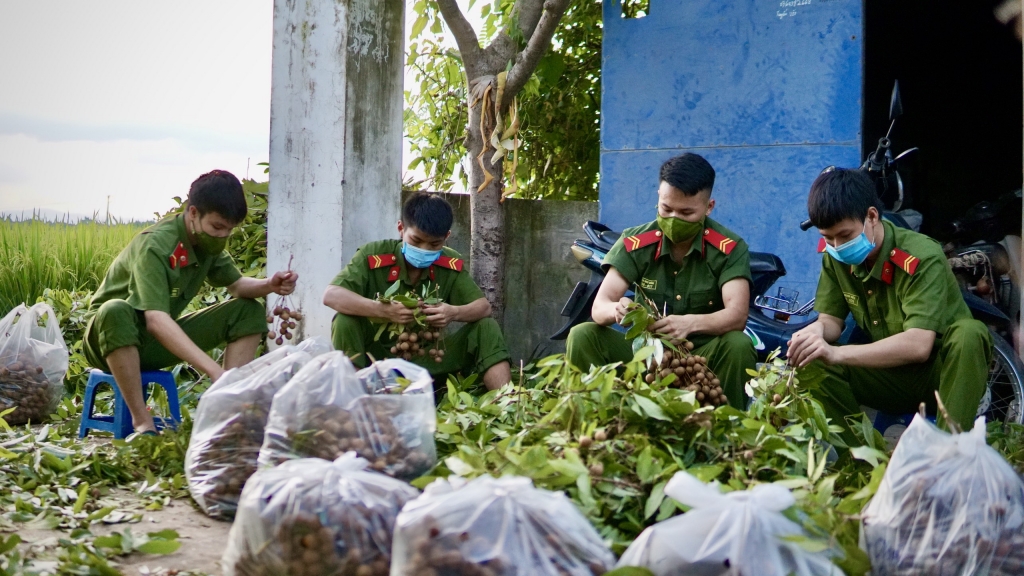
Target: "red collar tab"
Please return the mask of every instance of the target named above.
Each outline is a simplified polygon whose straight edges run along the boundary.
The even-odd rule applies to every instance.
[[[388,276],[388,281],[396,281],[399,277],[399,266],[395,265],[390,270]]]
[[[909,275],[914,275],[920,262],[918,258],[895,247],[890,253],[890,261],[894,264],[902,269]]]
[[[464,261],[458,258],[441,255],[435,262],[436,265],[459,272],[463,270]]]
[[[826,248],[827,244],[824,238],[819,238],[817,249],[817,253],[822,253],[826,252]]]
[[[704,230],[704,243],[712,245],[714,247],[724,254],[729,255],[737,245],[736,241],[721,234],[714,230],[708,228]]]
[[[184,267],[188,265],[188,252],[183,243],[179,242],[173,253],[169,258],[169,263],[172,270],[180,267]]]
[[[882,268],[881,279],[885,284],[891,285],[893,281],[894,271],[894,264],[890,261],[885,261]]]
[[[660,230],[651,230],[640,234],[627,237],[623,239],[624,246],[627,252],[631,252],[638,249],[648,246],[657,242],[660,243],[662,238],[663,234]],[[660,244],[659,245],[659,255],[660,253]]]
[[[380,255],[372,255],[367,257],[369,267],[371,270],[380,268],[387,266],[394,265],[398,258],[393,254],[382,254]]]
[[[432,264],[428,269],[429,277],[431,281],[435,281],[435,274],[434,267]]]

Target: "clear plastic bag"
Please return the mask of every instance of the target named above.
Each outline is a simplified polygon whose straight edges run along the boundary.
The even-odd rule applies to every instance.
[[[225,576],[388,576],[390,569],[392,531],[396,517],[403,506],[419,494],[416,489],[403,482],[366,469],[369,463],[349,452],[334,462],[318,459],[300,459],[287,462],[278,467],[260,470],[247,483],[241,497],[237,515],[228,537],[228,545],[222,560]]]
[[[312,457],[332,460],[351,450],[369,461],[372,469],[405,480],[416,478],[433,467],[437,461],[434,440],[436,421],[432,378],[427,370],[406,361],[394,359],[377,362],[357,373],[344,352],[331,352],[315,359],[275,396],[259,461],[261,466],[272,466],[290,459]]]
[[[620,558],[618,567],[635,566],[647,568],[657,576],[674,576],[680,574],[696,576],[788,576],[842,575],[841,570],[831,562],[829,551],[812,553],[785,537],[807,537],[804,529],[781,513],[796,502],[788,489],[778,485],[764,484],[745,491],[722,494],[716,484],[705,484],[687,472],[679,472],[665,485],[665,494],[692,509],[684,514],[661,522],[644,530]]]
[[[64,391],[64,378],[68,370],[69,356],[56,315],[50,306],[44,303],[38,303],[29,308],[19,305],[0,321],[0,413],[10,408],[16,409],[3,418],[10,424],[38,423],[44,421],[57,408]]]
[[[593,527],[565,494],[535,488],[528,478],[507,476],[499,479],[484,475],[469,482],[457,477],[438,480],[429,485],[421,496],[406,505],[399,516],[395,527],[392,576],[421,576],[425,574],[443,574],[447,576],[593,576],[610,570],[615,561],[614,556]]]
[[[234,515],[238,498],[247,479],[255,472],[268,414],[274,394],[284,386],[302,367],[312,360],[312,356],[298,347],[285,346],[254,362],[254,367],[245,366],[227,372],[203,394],[197,408],[192,434],[185,460],[185,472],[192,498],[209,516],[227,519]],[[277,361],[266,366],[267,357]],[[306,350],[317,352],[315,347],[307,346]]]
[[[1024,483],[1002,456],[986,444],[984,417],[978,418],[970,432],[952,435],[941,431],[921,416],[916,416],[898,443],[876,494],[862,513],[861,546],[869,553],[875,576],[922,574],[937,575],[1018,575],[1024,573]]]

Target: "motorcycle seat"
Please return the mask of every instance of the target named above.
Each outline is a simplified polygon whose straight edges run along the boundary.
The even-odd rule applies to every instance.
[[[750,252],[750,265],[752,274],[770,274],[785,275],[785,268],[781,259],[777,256],[770,253]]]

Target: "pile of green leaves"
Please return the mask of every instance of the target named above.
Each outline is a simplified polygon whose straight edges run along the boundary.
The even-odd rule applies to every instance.
[[[538,487],[565,491],[620,553],[645,527],[681,512],[683,507],[663,494],[666,483],[675,472],[684,470],[705,481],[717,480],[728,490],[742,490],[759,483],[779,482],[795,490],[800,505],[792,516],[807,525],[818,538],[807,546],[837,545],[846,555],[838,562],[849,574],[865,574],[868,562],[857,546],[857,514],[879,485],[886,458],[883,439],[868,424],[859,428],[866,446],[837,457],[832,446],[842,446],[836,426],[828,424],[820,405],[796,384],[795,376],[782,360],[774,358],[758,372],[748,390],[754,401],[748,412],[729,407],[699,408],[693,393],[668,387],[673,375],[649,385],[640,377],[654,348],[645,346],[628,364],[599,367],[583,374],[560,356],[547,357],[528,368],[523,381],[476,397],[467,391],[475,387],[475,379],[448,382],[448,394],[439,407],[438,450],[443,462],[431,476],[416,480],[419,487],[451,472],[464,476],[517,474],[531,478]],[[783,401],[772,405],[773,394],[783,394]]]
[[[135,551],[147,554],[168,554],[178,549],[177,534],[167,531],[145,535],[132,532],[130,528],[105,536],[95,534],[96,526],[138,522],[144,511],[160,509],[174,498],[187,497],[187,486],[182,471],[184,452],[190,434],[191,420],[187,417],[178,431],[167,431],[160,437],[141,437],[130,442],[90,443],[77,440],[77,421],[67,417],[73,400],[65,399],[56,416],[63,421],[38,428],[9,428],[0,415],[0,532],[11,532],[21,528],[60,529],[65,535],[52,545],[28,545],[16,533],[0,539],[0,575],[47,573],[76,574],[118,574],[115,558]],[[114,488],[128,489],[135,493],[129,506]]]

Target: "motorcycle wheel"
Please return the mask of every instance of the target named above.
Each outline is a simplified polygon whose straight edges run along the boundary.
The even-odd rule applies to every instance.
[[[999,421],[1009,423],[1024,423],[1024,368],[1014,352],[1012,346],[1004,339],[993,332],[994,349],[990,370],[987,390],[979,405],[979,415],[984,415],[987,422]]]

